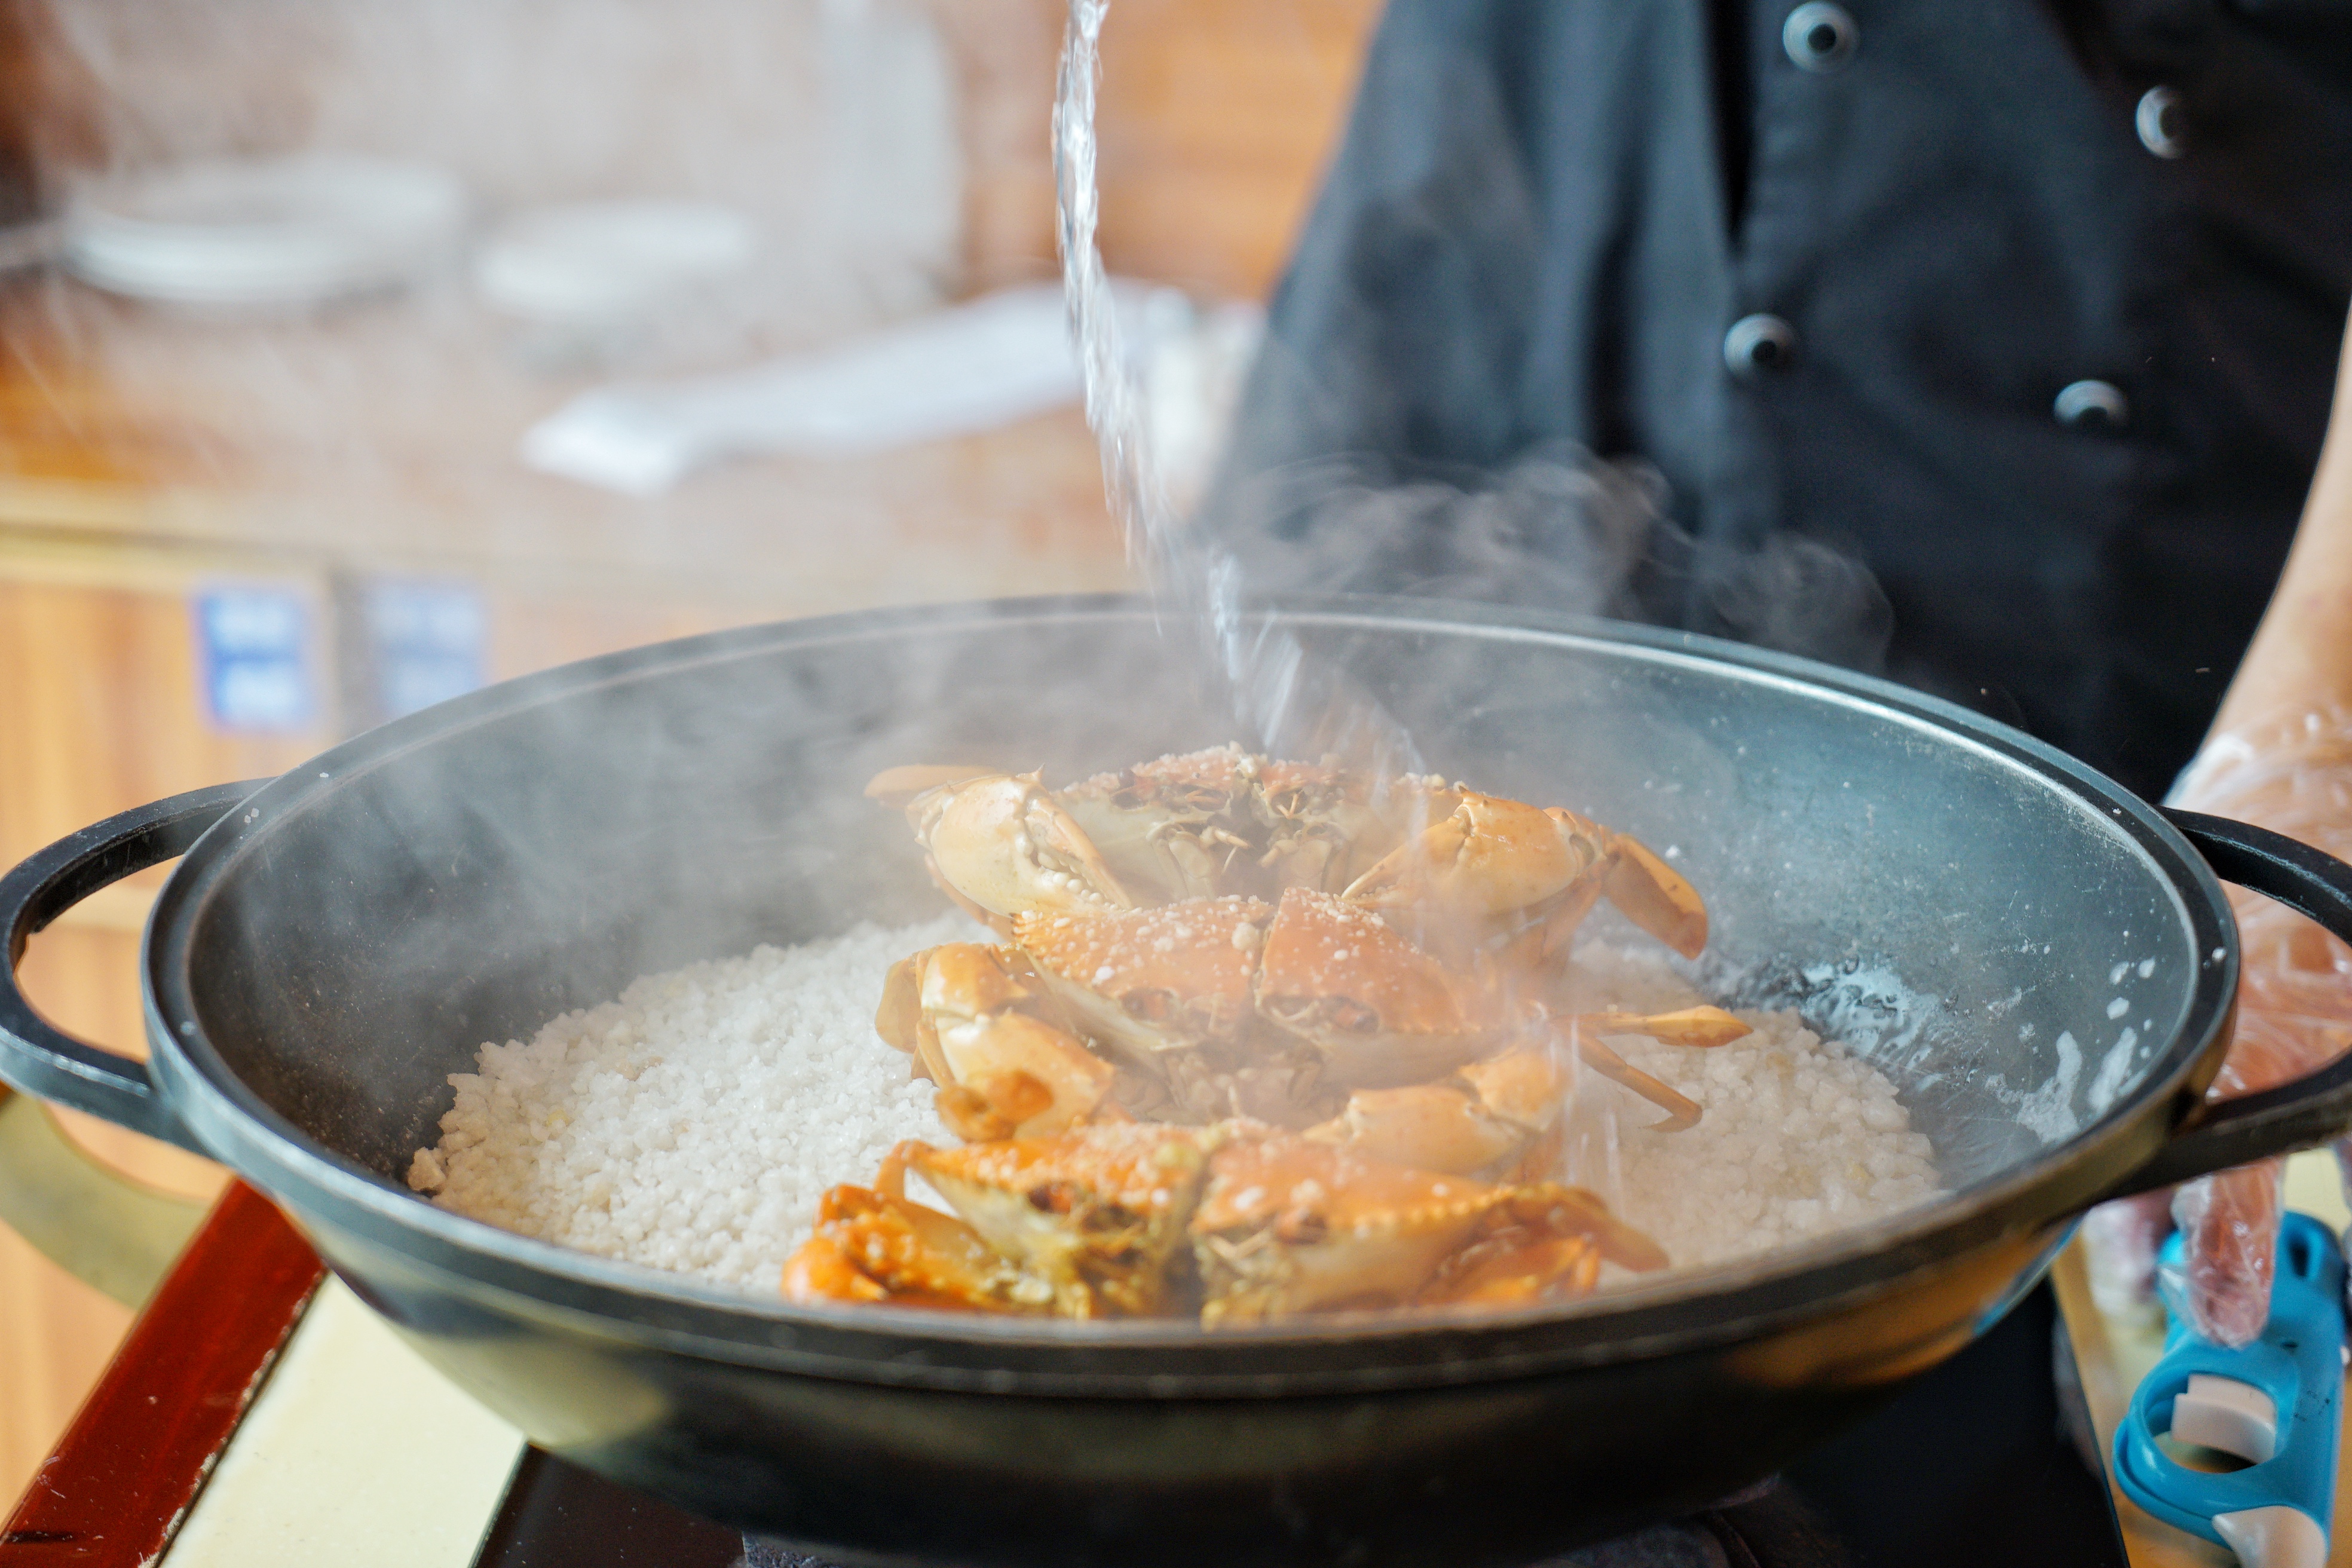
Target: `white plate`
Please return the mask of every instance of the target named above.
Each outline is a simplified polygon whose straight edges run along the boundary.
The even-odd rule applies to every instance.
[[[97,287],[144,299],[207,305],[302,304],[404,283],[449,252],[461,235],[466,211],[465,191],[456,177],[434,166],[352,155],[311,154],[290,158],[193,163],[93,187],[78,196],[68,212],[66,258],[73,272]]]
[[[758,237],[748,214],[719,204],[669,200],[594,201],[544,207],[520,214],[499,229],[476,258],[475,281],[486,302],[512,315],[545,322],[598,322],[638,314],[698,285],[709,284],[746,269],[755,258]]]

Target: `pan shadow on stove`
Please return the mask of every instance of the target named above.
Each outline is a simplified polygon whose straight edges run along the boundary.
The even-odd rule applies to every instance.
[[[1901,1394],[1873,1418],[1796,1464],[1781,1479],[1699,1514],[1578,1552],[1544,1568],[2127,1568],[2105,1483],[2069,1436],[2061,1391],[2052,1375],[2052,1346],[2059,1331],[2054,1298],[2046,1284],[2033,1291],[1988,1336]],[[828,1565],[782,1546],[743,1538],[533,1449],[525,1456],[475,1568],[823,1568]],[[2058,1355],[2071,1358],[2071,1347],[2058,1335]]]

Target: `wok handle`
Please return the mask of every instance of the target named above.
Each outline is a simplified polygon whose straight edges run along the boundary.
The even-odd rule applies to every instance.
[[[0,1080],[43,1100],[68,1106],[199,1153],[207,1153],[163,1105],[144,1063],[79,1040],[49,1024],[33,1009],[17,983],[16,969],[30,938],[79,901],[131,874],[184,854],[204,833],[267,781],[249,781],[200,789],[127,811],[70,835],[27,858],[0,879],[0,928],[7,933],[7,963],[0,969]]]
[[[2225,1168],[2326,1142],[2352,1129],[2352,1053],[2302,1078],[2259,1092],[2209,1104],[2114,1196],[2160,1188]],[[2352,942],[2352,866],[2284,835],[2226,818],[2167,808],[2162,813],[2189,841],[2222,880],[2264,894],[2303,913],[2347,942]]]

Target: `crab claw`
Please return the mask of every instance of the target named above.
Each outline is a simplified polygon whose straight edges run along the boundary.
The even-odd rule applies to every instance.
[[[806,1306],[835,1302],[876,1303],[1013,1313],[1040,1313],[1053,1305],[1053,1291],[992,1250],[971,1226],[952,1216],[887,1194],[845,1184],[830,1189],[821,1201],[815,1231],[785,1263],[780,1288],[785,1300]]]
[[[1471,1243],[1447,1258],[1417,1299],[1420,1304],[1500,1307],[1589,1294],[1597,1284],[1603,1259],[1639,1272],[1665,1268],[1669,1258],[1649,1237],[1616,1219],[1596,1194],[1580,1187],[1538,1184],[1515,1188],[1482,1218],[1479,1234]]]
[[[1612,834],[1615,858],[1607,875],[1603,891],[1611,903],[1640,928],[1685,958],[1696,959],[1708,940],[1708,917],[1702,899],[1694,887],[1645,846],[1627,836]],[[1547,944],[1557,947],[1557,938]]]
[[[1592,1240],[1605,1259],[1639,1273],[1667,1268],[1671,1258],[1652,1237],[1614,1216],[1599,1195],[1583,1187],[1541,1183],[1513,1188],[1505,1205],[1490,1216],[1490,1224],[1508,1223],[1544,1227],[1554,1234],[1583,1236]]]
[[[1367,1158],[1433,1172],[1467,1174],[1495,1167],[1525,1152],[1559,1117],[1571,1088],[1568,1068],[1553,1052],[1535,1046],[1524,1046],[1462,1068],[1451,1081],[1356,1091],[1339,1116],[1303,1133],[1307,1139],[1338,1146]]]
[[[1021,954],[973,943],[950,943],[915,955],[892,967],[876,1026],[887,1043],[917,1056],[924,1075],[940,1084],[939,1110],[958,1135],[974,1141],[1059,1134],[1093,1115],[1108,1093],[1117,1072],[1068,1032],[1034,1015],[1053,1003]]]
[[[1076,823],[1034,772],[1024,775],[984,774],[937,785],[913,795],[905,810],[929,856],[933,873],[960,902],[982,911],[997,924],[1023,912],[1097,913],[1131,909],[1136,904]]]
[[[1448,1259],[1417,1298],[1417,1305],[1502,1308],[1546,1300],[1572,1299],[1591,1294],[1598,1285],[1602,1257],[1600,1248],[1586,1237],[1548,1235],[1519,1226],[1508,1226],[1475,1242]]]
[[[1345,889],[1347,899],[1382,910],[1425,906],[1469,919],[1508,914],[1554,899],[1574,887],[1603,861],[1608,847],[1601,834],[1566,831],[1550,812],[1518,802],[1466,790],[1453,792],[1454,809],[1388,855]]]
[[[1646,1236],[1615,1219],[1598,1197],[1581,1189],[1548,1184],[1504,1186],[1373,1161],[1305,1138],[1238,1131],[1210,1157],[1211,1180],[1190,1223],[1204,1295],[1202,1323],[1209,1328],[1326,1310],[1404,1303],[1509,1302],[1582,1293],[1596,1280],[1601,1258],[1638,1269],[1662,1267],[1666,1257]]]

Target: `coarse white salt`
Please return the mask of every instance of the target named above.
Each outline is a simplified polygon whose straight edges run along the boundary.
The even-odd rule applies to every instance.
[[[904,1138],[954,1142],[932,1110],[934,1085],[911,1078],[911,1058],[881,1041],[872,1021],[890,964],[928,946],[986,936],[965,917],[955,915],[894,931],[866,923],[839,937],[696,965],[636,980],[614,1002],[553,1018],[530,1042],[484,1043],[475,1073],[450,1075],[457,1096],[436,1148],[417,1153],[407,1181],[446,1209],[598,1255],[670,1268],[767,1293],[776,1289],[784,1259],[809,1235],[819,1196],[833,1184],[870,1181],[887,1149]]]
[[[1615,1181],[1591,1171],[1569,1173],[1609,1195],[1626,1219],[1659,1241],[1677,1266],[1710,1265],[1876,1219],[1930,1199],[1943,1191],[1928,1138],[1915,1131],[1890,1080],[1839,1042],[1822,1040],[1792,1011],[1739,1011],[1754,1033],[1724,1046],[1699,1049],[1624,1036],[1611,1042],[1628,1061],[1705,1107],[1696,1127],[1661,1134],[1642,1124],[1657,1117],[1632,1096],[1606,1084],[1621,1123]],[[1591,945],[1578,951],[1580,1008],[1664,1012],[1706,1001],[1659,957]]]
[[[870,1181],[887,1149],[904,1138],[954,1142],[932,1107],[933,1085],[910,1077],[910,1059],[878,1038],[872,1021],[889,965],[925,947],[986,935],[958,914],[895,931],[865,924],[843,936],[643,977],[613,1002],[551,1019],[531,1041],[481,1046],[476,1072],[450,1075],[456,1097],[436,1146],[415,1155],[408,1184],[445,1208],[566,1246],[767,1293],[776,1289],[784,1260],[809,1234],[819,1197],[830,1185]],[[1708,1265],[1882,1216],[1940,1192],[1928,1139],[1914,1131],[1889,1080],[1836,1042],[1821,1041],[1793,1012],[1741,1012],[1756,1033],[1726,1046],[1697,1050],[1623,1036],[1611,1041],[1628,1060],[1705,1107],[1697,1127],[1669,1134],[1649,1131],[1656,1109],[1586,1073],[1562,1177],[1596,1188],[1681,1265]],[[1590,944],[1577,952],[1577,1009],[1658,1014],[1705,1000],[1659,957]]]

